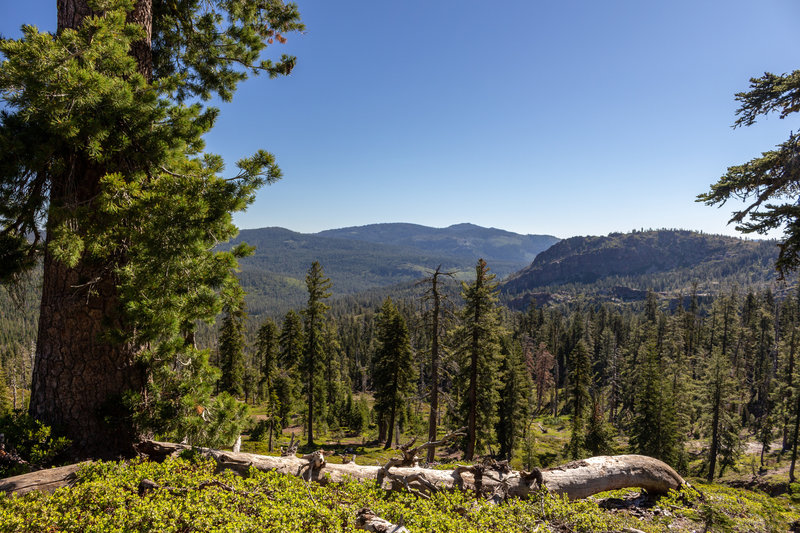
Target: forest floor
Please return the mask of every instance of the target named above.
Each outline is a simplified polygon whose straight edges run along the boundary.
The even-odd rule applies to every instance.
[[[726,468],[713,484],[705,483],[705,440],[699,439],[687,442],[688,471],[685,478],[703,493],[705,500],[696,500],[681,507],[685,497],[651,498],[637,488],[598,494],[588,499],[602,515],[612,520],[622,520],[631,530],[650,531],[800,531],[800,522],[795,522],[800,504],[800,485],[789,486],[788,473],[791,458],[789,453],[781,451],[781,441],[773,442],[764,456],[763,467],[761,463],[761,446],[752,436],[743,436],[745,440],[742,454],[735,464]],[[348,434],[342,431],[319,433],[314,447],[305,446],[305,428],[299,423],[285,429],[274,445],[274,454],[279,453],[280,446],[287,446],[292,436],[301,442],[300,450],[303,454],[321,448],[334,452],[330,462],[340,462],[353,455],[359,465],[382,465],[397,453],[394,449],[387,450],[378,442],[374,429],[361,434]],[[569,461],[563,452],[569,440],[571,423],[570,416],[556,417],[539,417],[529,423],[512,463],[514,469],[555,466]],[[438,449],[432,468],[451,468],[460,461],[460,451],[445,447]],[[244,440],[242,450],[257,453],[269,453],[265,442]],[[548,524],[549,531],[574,531],[583,529],[575,521],[561,528],[556,524]],[[627,452],[627,443],[623,438],[616,441],[619,454]],[[779,523],[769,524],[768,516],[781,516]],[[401,435],[401,443],[407,443],[414,435],[408,434]],[[750,522],[753,516],[762,516],[762,523]]]

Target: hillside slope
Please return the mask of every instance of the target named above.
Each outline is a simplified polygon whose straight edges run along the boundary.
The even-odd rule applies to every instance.
[[[519,263],[528,264],[540,253],[560,240],[556,237],[549,235],[524,235],[494,228],[487,228],[467,223],[458,224],[443,228],[437,228],[405,223],[384,223],[322,231],[316,234],[322,236],[410,247],[469,259],[473,262],[482,257],[492,264]],[[500,275],[507,273],[501,265],[494,269]]]
[[[561,241],[542,253],[527,267],[509,276],[502,284],[502,290],[507,296],[515,297],[536,291],[554,292],[567,285],[579,286],[584,290],[590,288],[596,291],[629,289],[667,291],[682,291],[697,283],[700,289],[731,285],[751,286],[771,283],[777,278],[773,265],[778,253],[775,241],[759,241],[680,230],[656,230],[623,234],[616,233],[605,236],[574,237]]]
[[[332,281],[334,295],[356,294],[379,288],[414,282],[439,265],[465,279],[474,274],[475,262],[483,256],[499,279],[529,263],[530,258],[557,239],[549,236],[527,236],[466,224],[440,229],[410,224],[377,224],[372,226],[325,231],[317,234],[305,234],[278,227],[242,230],[236,239],[224,246],[229,247],[243,241],[256,247],[255,254],[242,260],[240,278],[247,293],[248,306],[252,314],[280,313],[303,304],[306,297],[304,278],[312,261],[319,261]]]

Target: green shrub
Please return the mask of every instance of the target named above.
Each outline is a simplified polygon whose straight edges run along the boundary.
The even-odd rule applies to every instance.
[[[32,466],[41,467],[51,466],[62,460],[67,449],[72,442],[65,437],[54,435],[50,426],[45,425],[21,410],[17,410],[0,417],[0,432],[4,437],[5,451],[12,455],[16,454]],[[0,477],[6,477],[23,473],[29,471],[29,466],[10,461],[6,463],[0,463]]]

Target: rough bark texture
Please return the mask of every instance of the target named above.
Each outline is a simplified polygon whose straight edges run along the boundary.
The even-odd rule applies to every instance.
[[[111,457],[132,452],[131,443],[136,440],[122,410],[122,395],[126,390],[139,388],[143,382],[142,372],[135,363],[135,350],[133,346],[102,341],[102,335],[109,327],[120,326],[117,291],[114,278],[106,266],[82,259],[74,269],[56,261],[48,251],[44,259],[42,295],[30,408],[32,416],[64,432],[73,442],[73,455],[81,457]],[[99,190],[99,171],[77,164],[71,175],[53,183],[50,202],[54,206],[68,206],[73,203],[90,203]],[[48,242],[53,232],[48,232]]]
[[[122,408],[122,395],[128,390],[141,390],[144,382],[143,372],[135,362],[138,347],[104,341],[102,335],[111,327],[122,327],[116,281],[109,267],[84,256],[73,269],[54,260],[50,253],[45,253],[42,295],[30,408],[33,416],[65,433],[73,441],[72,454],[77,457],[114,457],[132,453],[131,444],[136,441],[129,419]],[[78,208],[89,212],[100,191],[99,179],[105,174],[104,169],[90,163],[83,154],[76,152],[68,156],[72,164],[60,174],[51,177],[50,206],[47,229],[52,230],[56,224],[73,217],[72,213]],[[91,12],[85,0],[58,0],[58,31],[78,27]],[[151,0],[140,0],[129,18],[134,22],[141,23],[149,36],[151,29]],[[139,43],[131,53],[144,61],[139,70],[149,69],[149,38]],[[48,231],[48,244],[53,231]]]

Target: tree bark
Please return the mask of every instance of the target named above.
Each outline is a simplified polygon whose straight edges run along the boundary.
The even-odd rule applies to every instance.
[[[137,440],[128,415],[123,408],[122,396],[127,390],[142,391],[145,381],[143,370],[135,363],[139,346],[111,342],[103,339],[103,334],[110,328],[124,329],[115,277],[107,264],[93,261],[85,254],[74,268],[59,262],[45,252],[42,294],[30,408],[31,415],[66,434],[72,441],[72,456],[113,458],[132,453],[132,443]],[[51,176],[47,240],[48,244],[57,224],[74,219],[77,209],[90,213],[100,191],[100,179],[106,173],[104,168],[90,162],[84,153],[76,151],[67,157],[73,163],[59,175]],[[131,53],[140,61],[139,70],[149,78],[150,61],[151,0],[139,0],[128,19],[143,26],[148,37],[135,45]],[[78,28],[85,17],[92,15],[86,0],[58,0],[58,31]]]

